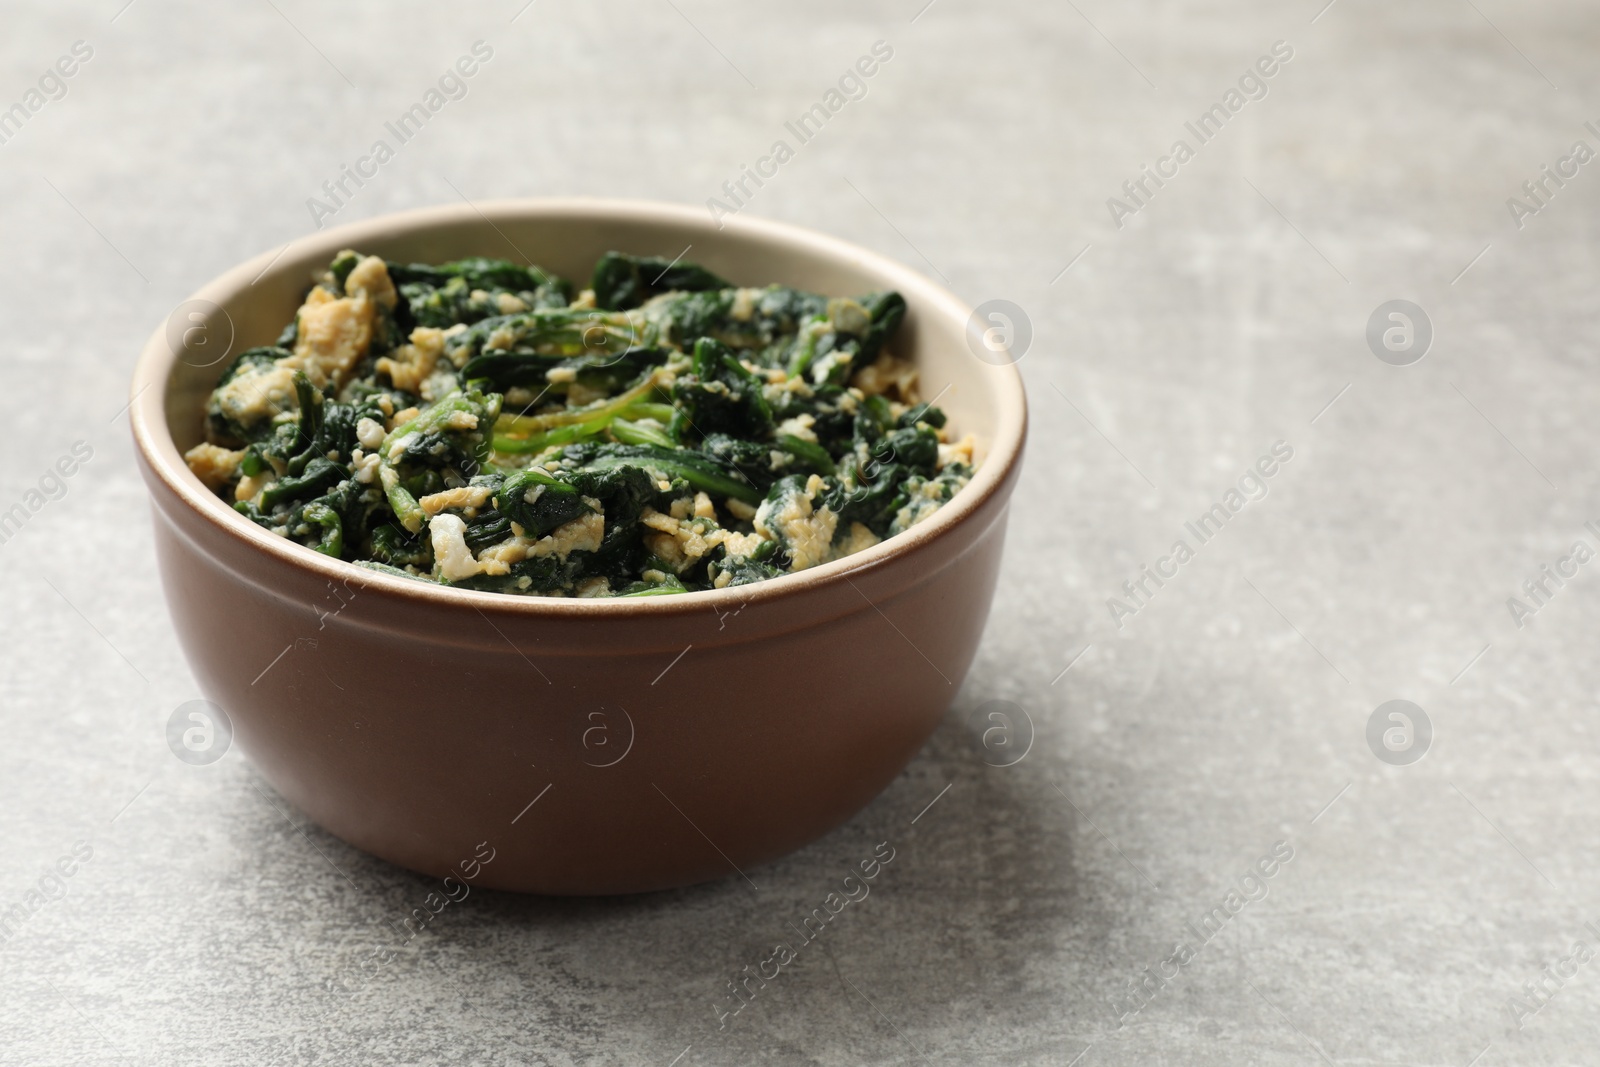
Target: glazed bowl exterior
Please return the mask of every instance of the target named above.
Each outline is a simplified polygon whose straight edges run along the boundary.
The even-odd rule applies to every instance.
[[[740,873],[815,839],[863,808],[911,760],[953,700],[974,657],[998,578],[1008,501],[1019,471],[1026,424],[1024,393],[1016,369],[976,359],[967,341],[970,308],[914,271],[839,240],[777,223],[733,217],[716,224],[700,209],[635,201],[516,200],[418,210],[315,233],[231,270],[202,288],[145,345],[132,385],[131,421],[139,463],[152,498],[157,557],[174,627],[203,694],[227,712],[237,744],[278,792],[337,837],[403,867],[501,889],[554,894],[614,894],[672,887]],[[895,288],[908,300],[907,321],[891,348],[919,366],[923,396],[937,396],[957,433],[975,434],[983,461],[973,481],[929,521],[849,559],[745,587],[625,601],[521,597],[448,588],[372,572],[301,547],[254,525],[205,488],[180,457],[203,437],[203,404],[232,351],[271,342],[296,310],[314,273],[343,248],[424,263],[482,254],[533,262],[581,283],[604,251],[691,258],[743,286],[777,283],[838,295]],[[215,338],[204,360],[181,338],[190,320]]]

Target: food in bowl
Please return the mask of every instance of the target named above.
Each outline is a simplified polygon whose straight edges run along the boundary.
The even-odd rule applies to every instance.
[[[244,350],[225,370],[207,402],[207,439],[184,454],[191,471],[244,515],[277,534],[362,566],[444,585],[506,593],[562,597],[642,597],[745,585],[844,558],[925,521],[972,479],[974,439],[949,440],[944,413],[918,395],[916,368],[889,351],[907,305],[896,291],[833,298],[785,287],[742,288],[694,264],[611,252],[596,262],[590,287],[574,295],[570,283],[536,267],[478,257],[435,265],[397,263],[347,250],[332,259],[275,345]]]
[[[302,236],[212,277],[147,338],[128,390],[133,452],[151,496],[152,545],[175,632],[201,695],[227,711],[235,747],[285,803],[355,848],[437,878],[449,874],[485,839],[499,851],[474,887],[556,894],[619,894],[662,889],[744,872],[764,887],[759,865],[818,839],[889,789],[876,816],[921,809],[933,795],[903,770],[940,724],[973,665],[1001,569],[1011,496],[1019,480],[1028,424],[1024,384],[1014,365],[973,358],[973,309],[930,279],[855,243],[745,214],[713,222],[699,206],[584,198],[458,203],[387,215]],[[585,277],[611,249],[676,256],[691,244],[690,256],[721,276],[831,294],[898,291],[907,304],[892,350],[911,364],[958,434],[973,433],[981,452],[970,483],[928,519],[864,552],[773,580],[679,596],[581,598],[502,595],[360,569],[247,521],[192,474],[182,454],[205,439],[205,408],[221,370],[213,347],[179,344],[173,324],[203,307],[213,342],[221,331],[246,346],[271,342],[305,299],[307,281],[349,247],[374,252],[390,263],[445,263],[501,247],[569,278]],[[826,662],[823,685],[770,684]]]

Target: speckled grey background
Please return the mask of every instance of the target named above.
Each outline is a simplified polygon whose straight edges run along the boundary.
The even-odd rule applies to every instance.
[[[0,511],[21,500],[78,440],[94,457],[1,548],[0,909],[27,913],[0,949],[0,1064],[1427,1064],[1588,1064],[1600,1061],[1597,706],[1600,563],[1589,562],[1519,629],[1506,602],[1600,519],[1595,466],[1598,162],[1583,166],[1519,227],[1506,201],[1582,141],[1600,150],[1599,17],[1580,0],[1359,0],[1228,3],[922,1],[753,6],[697,1],[417,4],[98,2],[9,7],[0,39],[0,107],[10,106],[79,39],[94,55],[0,150],[0,308],[5,334]],[[995,610],[980,656],[945,725],[901,778],[845,828],[750,877],[636,899],[567,901],[472,893],[408,944],[391,927],[435,887],[342,845],[284,806],[236,751],[211,767],[184,766],[165,747],[167,716],[197,693],[167,623],[122,408],[133,354],[182,297],[214,273],[311,228],[306,201],[480,38],[494,58],[334,220],[465,198],[553,194],[635,195],[703,204],[880,39],[894,56],[747,207],[861,242],[939,277],[970,302],[1004,297],[1026,309],[1035,338],[1023,361],[1035,422]],[[752,965],[882,840],[897,850],[875,887],[719,1032],[728,981]],[[1252,501],[1119,628],[1108,603],[1280,439],[1294,452]],[[1280,39],[1294,58],[1119,229],[1107,204]],[[1436,332],[1426,359],[1405,368],[1379,362],[1363,339],[1371,311],[1395,297],[1421,304]],[[1391,698],[1420,704],[1434,732],[1421,762],[1390,766],[1365,741],[1369,715]],[[1035,727],[1027,757],[1004,769],[965,721],[988,700],[1014,701]],[[1206,944],[1190,930],[1275,846],[1294,854]],[[45,876],[81,840],[94,854],[61,883]]]

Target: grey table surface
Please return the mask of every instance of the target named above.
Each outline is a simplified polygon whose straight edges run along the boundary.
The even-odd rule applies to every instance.
[[[785,1064],[1576,1064],[1600,1062],[1600,765],[1595,726],[1596,545],[1596,242],[1600,229],[1600,16],[1579,0],[1319,0],[1194,4],[945,0],[789,5],[495,0],[453,5],[98,2],[8,5],[0,45],[0,108],[22,102],[27,120],[0,148],[5,453],[0,508],[50,495],[1,549],[0,911],[23,910],[0,949],[0,1063]],[[164,743],[168,715],[198,693],[168,624],[123,410],[133,354],[180,300],[214,273],[315,227],[308,202],[479,39],[493,58],[331,221],[468,198],[584,194],[706,203],[881,40],[894,54],[744,208],[858,241],[941,279],[970,303],[1006,298],[1022,308],[1033,335],[1021,362],[1035,418],[997,599],[980,654],[943,726],[895,783],[843,828],[752,876],[632,900],[548,900],[476,892],[403,946],[391,927],[434,887],[334,840],[282,803],[237,751],[206,768],[180,764]],[[897,854],[870,895],[720,1030],[728,984],[882,840]],[[1368,319],[1394,298],[1416,303],[1410,349],[1368,345]],[[1019,763],[967,721],[994,700],[1015,704]],[[1376,708],[1413,701],[1411,737],[1368,743]],[[1203,545],[1184,525],[1232,499],[1239,512]],[[1133,600],[1122,589],[1149,564],[1177,575]],[[47,473],[78,441],[93,457],[61,483]],[[43,75],[80,40],[92,54],[61,82]],[[1578,573],[1535,597],[1522,588],[1545,565]],[[1258,489],[1248,472],[1277,445],[1292,453]],[[1220,102],[1227,121],[1202,141],[1188,126]],[[1185,538],[1195,558],[1159,564]]]

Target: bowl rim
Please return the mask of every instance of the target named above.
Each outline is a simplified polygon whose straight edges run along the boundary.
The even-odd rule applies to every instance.
[[[226,536],[283,563],[332,582],[358,578],[362,588],[443,607],[489,609],[516,616],[584,618],[673,616],[781,599],[845,582],[914,554],[978,513],[1007,483],[1020,461],[1027,430],[1027,407],[1023,381],[1014,364],[986,364],[986,381],[998,413],[986,456],[972,480],[930,518],[863,551],[823,565],[742,586],[657,597],[595,598],[533,596],[465,589],[391,575],[328,556],[266,530],[237,513],[198,479],[183,461],[166,423],[164,396],[178,358],[168,342],[164,321],[143,345],[130,386],[130,425],[136,448],[149,469],[176,498]],[[955,322],[967,336],[973,309],[941,285],[898,262],[844,240],[792,224],[744,214],[712,221],[702,209],[683,204],[634,199],[568,197],[560,198],[509,198],[430,206],[386,214],[296,237],[281,247],[261,253],[211,279],[183,301],[204,300],[224,304],[275,271],[290,246],[329,259],[340,250],[391,239],[409,230],[442,228],[457,222],[494,223],[496,219],[587,218],[671,225],[716,234],[727,231],[774,247],[774,254],[797,248],[877,274],[914,304]]]

